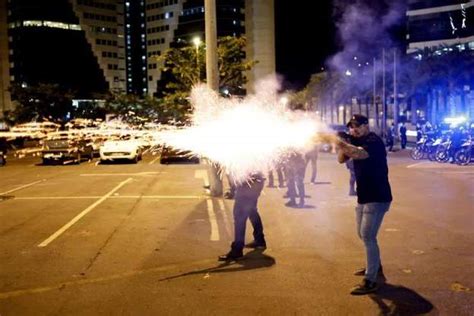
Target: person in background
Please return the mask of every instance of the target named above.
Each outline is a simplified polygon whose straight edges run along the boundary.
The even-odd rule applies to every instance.
[[[268,183],[268,187],[271,188],[275,187],[273,171],[276,171],[278,180],[278,186],[279,188],[283,188],[285,186],[284,181],[284,171],[283,164],[279,162],[280,163],[277,163],[274,170],[270,170],[268,174],[268,179],[269,179]]]
[[[388,151],[391,152],[393,151],[394,142],[395,132],[395,127],[393,122],[387,131],[386,140],[386,146],[388,147]]]
[[[288,158],[288,161],[285,168],[286,172],[287,184],[287,196],[290,200],[284,205],[291,207],[303,207],[305,203],[305,193],[304,180],[306,165],[305,161],[302,154],[297,152],[292,152]],[[299,197],[299,201],[300,202],[296,203],[296,198]]]
[[[316,183],[317,169],[317,161],[318,157],[319,147],[318,145],[314,145],[312,149],[305,154],[306,166],[310,163],[312,168],[311,175],[311,183],[315,184]]]
[[[355,187],[356,180],[354,167],[354,163],[352,159],[348,159],[345,163],[346,164],[346,168],[348,169],[350,173],[349,184],[349,196],[353,196],[357,195],[357,193]]]
[[[234,241],[232,242],[230,251],[226,254],[218,257],[218,261],[232,261],[241,259],[243,256],[243,250],[244,246],[262,250],[266,249],[266,242],[263,231],[263,224],[257,208],[258,199],[263,189],[265,179],[261,173],[257,173],[249,176],[248,181],[236,184],[235,193],[235,200],[233,209],[234,229]],[[245,246],[245,239],[247,218],[249,219],[253,227],[253,232],[254,240]]]
[[[406,148],[407,140],[407,129],[404,122],[403,122],[400,127],[399,131],[400,133],[401,149],[405,149]]]
[[[382,270],[377,235],[385,214],[389,210],[392,199],[391,189],[388,177],[387,153],[382,139],[374,133],[370,131],[367,117],[358,114],[353,116],[348,123],[350,137],[345,139],[340,138],[336,141],[338,149],[338,162],[343,163],[353,158],[357,187],[356,223],[358,236],[364,243],[366,255],[366,268],[358,270],[355,274],[364,276],[362,283],[354,287],[350,293],[354,295],[362,295],[376,292],[379,286],[377,282]]]

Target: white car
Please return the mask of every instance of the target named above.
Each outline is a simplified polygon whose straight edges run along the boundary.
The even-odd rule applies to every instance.
[[[100,148],[100,162],[119,160],[128,160],[132,161],[136,163],[142,158],[142,149],[139,143],[134,140],[107,140]]]

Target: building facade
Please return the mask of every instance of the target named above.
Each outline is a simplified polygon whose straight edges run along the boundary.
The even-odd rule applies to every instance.
[[[474,1],[458,0],[409,0],[407,14],[408,22],[407,41],[408,43],[407,52],[412,53],[427,47],[450,46],[457,44],[465,45],[470,49],[474,49]]]
[[[430,49],[442,60],[455,50],[463,53],[470,58],[474,58],[474,0],[408,0],[407,23],[407,53],[413,55],[421,61],[423,55],[416,53],[425,49]],[[433,96],[425,108],[419,110],[424,113],[427,120],[438,123],[447,117],[463,116],[469,119],[474,119],[474,86],[473,77],[468,71],[463,74],[459,74],[457,82],[453,81],[449,88],[437,87],[431,91]]]
[[[9,0],[7,21],[8,25],[8,37],[10,70],[10,79],[11,83],[25,86],[46,83],[58,84],[64,88],[72,90],[76,97],[89,98],[98,93],[104,93],[108,91],[119,92],[125,91],[125,78],[124,74],[125,64],[123,32],[123,6],[121,1],[113,0],[103,0],[99,2],[87,0],[70,1],[66,0],[52,0],[45,2],[30,0]]]
[[[124,93],[153,96],[160,89],[161,67],[157,58],[176,41],[188,42],[198,35],[204,42],[204,0],[50,0],[46,1],[30,0],[0,0],[0,96],[2,112],[10,107],[8,87],[14,84],[26,86],[42,83],[55,83],[75,92],[77,98],[90,98],[99,93]],[[246,34],[248,39],[247,58],[259,61],[248,76],[250,80],[249,87],[260,77],[275,73],[273,0],[220,0],[216,2],[218,36],[239,36]]]

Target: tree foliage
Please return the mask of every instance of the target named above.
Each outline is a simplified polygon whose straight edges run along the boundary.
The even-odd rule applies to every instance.
[[[23,87],[19,85],[14,85],[10,87],[12,99],[15,104],[14,110],[8,112],[4,114],[8,121],[18,123],[26,122],[34,120],[64,121],[73,111],[72,102],[73,95],[71,91],[61,89],[59,85],[49,84],[40,84],[33,86]]]
[[[203,43],[198,47],[183,42],[179,47],[170,48],[158,57],[158,61],[162,63],[162,85],[164,85],[163,94],[163,102],[168,114],[174,116],[178,120],[184,119],[191,111],[188,99],[192,86],[200,82],[205,82],[206,70],[205,46]],[[218,58],[219,84],[221,91],[225,89],[231,93],[241,93],[246,82],[245,71],[249,71],[256,62],[246,60],[244,50],[246,42],[245,37],[234,37],[228,36],[218,38],[217,52]]]

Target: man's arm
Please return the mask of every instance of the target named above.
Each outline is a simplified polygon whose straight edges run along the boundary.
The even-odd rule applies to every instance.
[[[357,147],[351,144],[345,142],[341,140],[340,139],[337,143],[337,144],[339,148],[338,157],[338,162],[343,163],[349,159],[360,160],[365,159],[369,157],[369,155],[367,151],[361,147]]]
[[[361,147],[357,147],[353,145],[348,143],[339,137],[333,134],[325,133],[318,133],[313,140],[317,143],[323,142],[335,144],[338,148],[338,160],[341,164],[350,159],[358,160],[365,159],[369,157],[369,155],[367,151]]]

